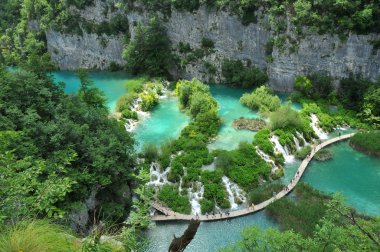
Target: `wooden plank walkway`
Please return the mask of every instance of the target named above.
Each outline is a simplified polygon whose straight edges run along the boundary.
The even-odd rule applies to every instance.
[[[355,134],[347,134],[339,137],[333,138],[323,142],[313,148],[308,158],[304,159],[290,183],[286,186],[284,186],[284,189],[271,198],[259,204],[243,209],[229,212],[229,214],[224,213],[215,215],[209,214],[208,216],[204,215],[200,215],[196,216],[177,213],[168,208],[163,206],[159,202],[154,202],[150,205],[164,215],[156,215],[152,216],[152,220],[157,221],[185,220],[198,219],[201,221],[208,221],[221,220],[233,218],[246,215],[262,210],[270,204],[276,200],[280,199],[290,193],[294,188],[300,180],[313,156],[321,149],[333,143],[343,140],[347,139],[353,136]]]

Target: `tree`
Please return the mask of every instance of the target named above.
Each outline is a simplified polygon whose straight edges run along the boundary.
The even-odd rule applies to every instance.
[[[170,77],[170,71],[173,67],[173,58],[170,45],[170,41],[166,33],[165,29],[160,22],[159,18],[153,17],[145,27],[140,22],[137,26],[135,36],[132,41],[128,44],[123,53],[123,57],[127,62],[127,68],[134,74],[146,74],[152,77]]]
[[[295,86],[296,90],[297,90],[308,96],[311,94],[311,91],[313,87],[313,85],[311,81],[308,77],[304,76],[297,76],[295,80]]]
[[[95,108],[106,109],[105,103],[106,99],[103,93],[97,88],[93,87],[93,82],[90,78],[87,71],[84,69],[81,69],[77,70],[77,75],[79,79],[81,84],[80,87],[78,94],[81,99],[87,104]]]
[[[276,111],[271,113],[270,116],[270,123],[272,130],[281,129],[288,127],[302,128],[303,126],[302,120],[300,114],[296,111],[293,110],[289,105],[285,106],[283,106],[279,109]]]
[[[273,93],[271,89],[265,86],[261,86],[261,87],[255,89],[251,94],[247,93],[243,95],[240,99],[240,102],[252,109],[258,109],[260,113],[265,113],[277,110],[281,105],[281,101],[279,97],[275,95],[273,95]]]
[[[318,252],[327,251],[378,251],[380,248],[380,240],[378,236],[378,229],[380,225],[379,219],[365,218],[359,217],[353,210],[342,204],[342,198],[336,197],[327,204],[327,210],[325,216],[321,219],[316,227],[312,236],[306,238],[297,233],[290,231],[280,232],[279,230],[271,229],[261,230],[256,227],[245,228],[242,233],[243,239],[228,247],[220,250],[225,252],[234,251],[269,251],[283,251],[314,251]]]
[[[371,87],[367,92],[364,97],[364,100],[361,113],[360,114],[363,119],[367,122],[378,128],[380,127],[380,87]]]

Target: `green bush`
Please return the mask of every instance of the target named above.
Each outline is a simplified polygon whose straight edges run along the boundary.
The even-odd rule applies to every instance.
[[[47,221],[42,220],[34,221],[23,221],[7,227],[3,227],[0,233],[0,252],[17,252],[21,251],[36,252],[46,252],[55,251],[59,252],[74,251],[81,251],[75,247],[76,238],[71,235],[61,227],[55,224],[52,224]]]
[[[252,109],[258,109],[260,113],[266,113],[274,111],[281,107],[281,101],[279,97],[275,95],[273,95],[273,93],[271,89],[265,86],[261,86],[257,88],[251,93],[252,94],[246,93],[240,98],[240,102]]]
[[[144,93],[140,94],[140,98],[142,99],[141,104],[141,109],[144,111],[149,111],[153,109],[157,104],[158,106],[159,101],[159,97],[157,95],[154,91],[149,91],[148,93]]]
[[[202,48],[207,49],[213,49],[215,46],[214,41],[208,38],[204,38],[206,37],[202,38],[201,44]]]
[[[234,60],[224,59],[222,66],[222,74],[225,79],[226,83],[234,86],[243,87],[254,87],[264,85],[268,80],[267,74],[257,67],[245,66],[243,64],[240,60]]]
[[[350,145],[361,151],[365,152],[366,153],[375,155],[380,156],[380,131],[369,131],[367,132],[360,132],[355,134],[350,140]]]
[[[272,155],[274,154],[274,150],[273,143],[269,140],[270,138],[270,130],[268,129],[265,129],[258,131],[254,138],[253,144],[257,146],[258,146],[258,148],[267,154]]]
[[[131,111],[131,110],[127,108],[128,109],[124,109],[122,112],[122,117],[125,119],[131,119],[138,120],[138,116],[136,112],[135,111]]]
[[[156,160],[158,156],[158,150],[156,146],[157,145],[152,144],[148,144],[143,146],[142,155],[146,160],[149,164],[150,163]]]
[[[289,105],[285,106],[280,107],[277,111],[271,113],[270,116],[270,125],[272,130],[281,129],[283,129],[289,127],[293,127],[297,129],[303,129],[303,123],[300,114],[296,111],[293,110]]]
[[[167,206],[176,212],[187,214],[190,214],[191,210],[191,208],[188,197],[186,196],[180,195],[179,191],[177,187],[173,185],[164,185],[159,192],[158,196],[159,200],[166,204]]]
[[[310,145],[303,147],[303,148],[296,152],[295,157],[299,159],[303,159],[301,160],[305,159],[308,154],[310,154],[311,150],[311,146]]]
[[[136,27],[136,31],[133,40],[129,42],[123,53],[123,56],[127,63],[126,68],[134,74],[146,74],[152,77],[170,77],[169,69],[172,69],[174,60],[171,50],[170,41],[166,33],[164,26],[160,23],[159,19],[155,17],[150,20],[147,26],[143,26],[140,24]]]
[[[215,207],[215,203],[213,201],[205,199],[202,199],[200,202],[201,206],[201,210],[202,214],[208,213],[212,213],[213,212]]]

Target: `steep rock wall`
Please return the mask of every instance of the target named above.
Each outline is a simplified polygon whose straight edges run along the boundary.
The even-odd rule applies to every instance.
[[[275,89],[284,91],[293,89],[294,78],[298,75],[312,73],[318,71],[328,71],[335,80],[347,77],[351,74],[358,74],[368,78],[375,79],[380,75],[380,51],[374,52],[370,41],[380,38],[380,35],[350,35],[346,41],[341,41],[338,36],[324,35],[310,35],[298,41],[297,50],[293,51],[285,46],[281,48],[274,48],[272,62],[266,61],[265,47],[271,36],[266,20],[262,19],[256,24],[244,26],[238,18],[223,11],[215,11],[202,8],[193,13],[174,11],[165,24],[170,39],[175,49],[179,42],[188,43],[194,49],[200,47],[202,38],[212,39],[215,43],[214,51],[198,61],[186,65],[180,77],[187,78],[195,77],[205,81],[222,81],[220,71],[223,58],[236,59],[256,65],[268,72],[270,83]],[[101,36],[85,33],[81,36],[63,34],[50,30],[47,34],[48,47],[54,62],[62,69],[68,69],[72,70],[80,67],[106,69],[112,61],[121,65],[126,63],[121,56],[123,48],[123,36]],[[90,13],[94,13],[91,19],[100,22],[108,19],[111,14],[104,14],[104,1],[97,0],[95,5],[83,12],[83,17],[91,17]],[[134,36],[134,25],[139,21],[145,23],[148,19],[148,14],[133,12],[128,14],[131,36]],[[212,64],[218,70],[215,76],[210,76],[204,64],[206,62]]]
[[[107,69],[112,61],[122,66],[126,63],[122,58],[123,42],[124,38],[122,35],[118,36],[109,36],[83,33],[83,35],[69,35],[50,30],[46,34],[48,49],[52,59],[58,66],[61,70],[74,70],[79,68],[94,69],[99,69],[103,70]]]

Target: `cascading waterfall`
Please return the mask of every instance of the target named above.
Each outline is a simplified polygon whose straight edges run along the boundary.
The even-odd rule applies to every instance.
[[[145,119],[145,118],[149,117],[150,113],[148,112],[142,111],[140,108],[140,104],[142,101],[141,97],[138,97],[138,98],[134,100],[132,105],[131,108],[130,108],[132,112],[136,112],[138,117],[138,120],[128,119],[126,120],[125,127],[126,131],[130,132],[134,131],[137,127],[140,121]],[[163,88],[161,97],[160,95],[159,98],[160,99],[164,99],[168,98],[168,95],[167,94],[168,90],[166,86],[168,86],[167,82],[166,84],[167,85]],[[145,89],[144,93],[146,94],[147,92]]]
[[[224,176],[223,175],[222,180],[223,182],[229,195],[230,209],[233,210],[238,208],[238,204],[235,201],[235,199],[239,199],[241,202],[245,202],[246,200],[245,196],[244,195],[244,191],[238,187],[239,186],[232,182],[231,182],[228,177]]]
[[[165,184],[170,184],[170,183],[167,178],[167,174],[169,173],[170,169],[170,167],[168,167],[162,172],[160,172],[159,165],[159,164],[154,162],[154,163],[151,164],[150,169],[150,182],[148,182],[149,185],[160,186],[164,185]]]
[[[278,168],[275,163],[270,157],[270,156],[262,151],[256,146],[256,151],[259,156],[265,161],[271,165],[272,167],[271,173],[273,174]]]
[[[274,142],[276,152],[281,153],[284,157],[286,163],[290,163],[294,161],[294,156],[290,154],[286,146],[285,148],[280,144],[278,136],[274,135],[270,138],[270,140],[273,144]]]
[[[317,116],[315,114],[311,114],[310,119],[311,117],[311,122],[310,124],[317,136],[322,140],[328,139],[328,134],[324,132],[321,128],[319,128],[318,124],[319,120]]]
[[[297,130],[296,133],[298,137],[299,138],[303,140],[304,144],[304,146],[305,146],[309,144],[306,140],[303,135],[303,133],[298,132]]]
[[[201,182],[196,182],[195,185],[196,189],[194,193],[192,187],[188,188],[188,193],[192,210],[192,214],[194,215],[197,214],[201,214],[201,208],[200,201],[203,197],[204,191],[204,187]]]
[[[299,150],[301,149],[300,143],[297,137],[293,135],[293,140],[296,146],[296,149]]]

